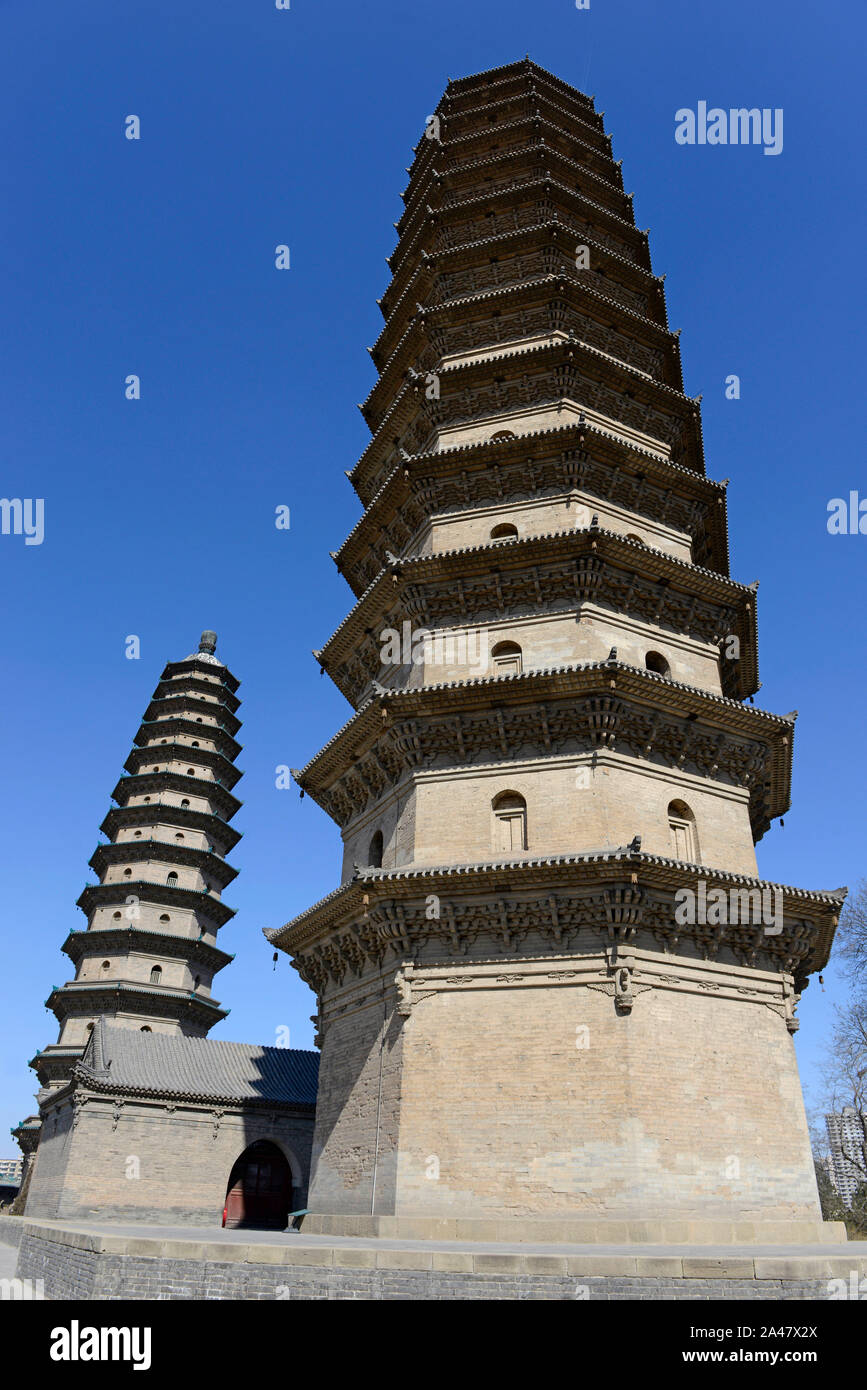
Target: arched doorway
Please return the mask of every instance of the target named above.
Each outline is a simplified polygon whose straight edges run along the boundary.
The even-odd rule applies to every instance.
[[[250,1145],[234,1164],[228,1183],[223,1223],[227,1227],[246,1226],[273,1229],[285,1229],[291,1205],[292,1195],[292,1178],[290,1166],[282,1153],[273,1142],[262,1140]]]

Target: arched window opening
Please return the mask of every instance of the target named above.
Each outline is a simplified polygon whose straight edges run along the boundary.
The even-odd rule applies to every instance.
[[[498,853],[519,853],[527,849],[527,814],[526,801],[519,793],[512,791],[504,791],[494,798],[492,805],[494,820],[494,851]]]
[[[190,806],[190,802],[188,798],[182,798],[180,805],[185,808]]]
[[[162,969],[159,965],[154,965],[150,972],[150,983],[153,985],[161,985]]]
[[[186,771],[187,771],[187,775],[193,776],[195,775],[195,771],[193,767],[188,767]]]
[[[503,641],[498,643],[492,648],[491,657],[494,670],[496,675],[513,674],[520,674],[522,670],[522,649],[517,643],[510,641]]]
[[[122,917],[121,911],[115,911],[112,916],[112,920],[119,921]]]
[[[126,877],[131,877],[132,871],[130,868],[125,868],[122,874]]]
[[[516,539],[518,536],[518,530],[516,526],[510,523],[503,523],[494,527],[489,535],[492,540],[497,540]]]
[[[152,1031],[150,1026],[145,1025],[140,1027],[140,1031],[144,1033],[151,1033]]]
[[[170,923],[170,915],[165,913],[160,915],[159,920],[162,923]]]
[[[660,653],[655,651],[649,651],[645,657],[645,665],[648,670],[665,677],[669,677],[671,669],[669,664],[665,657]]]
[[[493,441],[500,441],[512,439],[517,437],[514,431],[506,429],[502,429],[495,432],[491,437]]]
[[[377,830],[371,840],[368,853],[368,862],[371,867],[378,868],[382,867],[383,859],[384,845],[383,834],[381,830]]]
[[[174,870],[168,873],[166,881],[167,886],[177,886],[178,882],[178,874]]]
[[[142,830],[136,830],[134,833],[134,838],[141,838],[142,834]]]
[[[643,546],[646,544],[642,537],[635,533],[627,533],[626,538],[627,539]]]
[[[699,852],[695,816],[691,809],[682,801],[678,799],[669,803],[668,816],[672,853],[676,859],[688,862],[698,862]]]
[[[182,832],[176,832],[175,837],[174,837],[176,841],[183,841],[185,837]]]
[[[104,972],[110,970],[110,963],[108,960],[104,960],[101,965],[101,970]]]

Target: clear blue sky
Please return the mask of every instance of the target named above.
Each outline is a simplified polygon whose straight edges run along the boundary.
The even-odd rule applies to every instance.
[[[288,1024],[294,1046],[311,1047],[313,999],[282,954],[276,972],[259,929],[280,924],[337,885],[340,833],[311,800],[274,787],[277,764],[302,765],[348,715],[348,707],[310,656],[342,618],[351,597],[329,558],[358,517],[358,503],[344,477],[369,437],[357,408],[375,379],[364,345],[374,342],[410,151],[447,80],[529,55],[597,98],[667,291],[672,327],[681,327],[687,391],[702,394],[708,472],[729,478],[733,575],[759,580],[761,704],[782,713],[798,707],[793,810],[758,847],[764,877],[828,889],[864,876],[864,572],[867,537],[826,534],[827,500],[867,486],[864,458],[864,11],[854,2],[595,0],[582,12],[569,0],[448,0],[412,5],[403,0],[295,0],[285,13],[265,0],[153,0],[143,5],[2,2],[1,372],[2,495],[45,498],[47,535],[40,547],[2,536],[3,963],[0,1026],[0,1126],[3,1132],[33,1108],[28,1058],[57,1035],[42,1001],[72,970],[59,945],[84,919],[75,905],[114,783],[163,662],[189,653],[204,626],[219,631],[220,653],[243,683],[239,877],[227,896],[239,912],[221,940],[238,957],[217,982],[231,1014],[215,1035],[268,1043]],[[698,104],[784,108],[784,153],[768,158],[758,148],[677,146],[673,113]],[[839,986],[834,968],[805,996],[797,1048],[808,1081]],[[291,246],[291,271],[273,268],[277,243]],[[141,401],[123,399],[127,374],[141,376]],[[741,400],[723,398],[727,374],[741,376]],[[141,117],[141,141],[124,139],[126,115]],[[141,660],[124,659],[126,635],[141,637]],[[278,504],[292,508],[288,533],[272,525]]]

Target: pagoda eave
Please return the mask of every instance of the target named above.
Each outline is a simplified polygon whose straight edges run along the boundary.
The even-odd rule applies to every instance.
[[[380,377],[362,404],[362,412],[369,427],[375,429],[386,409],[383,399],[397,389],[402,378],[425,349],[439,360],[460,350],[450,345],[446,333],[475,321],[481,311],[498,305],[516,311],[533,306],[547,310],[552,318],[552,331],[554,310],[564,303],[575,312],[583,311],[609,324],[612,318],[631,332],[639,346],[662,353],[660,381],[683,394],[683,378],[677,337],[664,325],[602,293],[599,287],[576,274],[553,273],[515,282],[439,304],[423,314],[416,312],[386,361],[378,366]],[[446,328],[438,330],[443,347],[434,344],[440,320],[446,320]],[[514,341],[520,341],[520,333],[516,331]],[[555,293],[563,298],[554,301]]]
[[[142,764],[151,761],[155,758],[168,760],[174,758],[180,761],[185,761],[219,771],[221,784],[230,789],[234,786],[243,774],[225,757],[200,746],[195,748],[183,743],[160,743],[140,747],[134,746],[124,764],[124,769],[132,775],[137,775]]]
[[[140,1012],[149,1008],[156,1015],[171,1018],[193,1016],[210,1026],[228,1016],[229,1010],[222,1009],[218,1002],[189,991],[148,985],[135,981],[114,980],[106,982],[85,983],[72,981],[52,991],[45,1003],[60,1023],[71,1013],[77,1014],[83,1011],[75,1007],[74,1000],[86,1001],[88,1010],[109,1013],[112,1005],[123,1001],[123,1007]]]
[[[71,930],[60,949],[76,964],[91,949],[109,951],[127,950],[131,952],[157,952],[161,955],[194,960],[218,972],[232,961],[233,955],[203,941],[175,935],[150,928],[137,927],[131,924],[120,928],[115,927],[91,930]]]
[[[243,803],[219,782],[171,771],[150,771],[123,774],[111,793],[111,798],[117,802],[120,808],[125,808],[128,803],[126,799],[130,794],[142,794],[148,790],[158,791],[172,789],[179,792],[207,798],[225,807],[227,811],[226,822],[235,815]]]
[[[242,833],[233,827],[223,818],[213,813],[194,810],[188,807],[181,807],[171,802],[150,802],[142,804],[110,807],[100,826],[100,831],[112,839],[120,830],[137,825],[152,825],[155,819],[162,819],[155,813],[163,812],[165,817],[172,825],[201,830],[222,841],[227,854],[241,841]]]
[[[439,195],[453,195],[469,181],[481,182],[487,175],[503,174],[514,166],[539,165],[546,171],[554,167],[574,178],[581,178],[580,191],[590,194],[600,206],[627,221],[632,221],[632,199],[622,190],[622,181],[618,184],[577,160],[563,149],[528,131],[525,141],[504,150],[485,153],[458,162],[450,149],[437,145],[437,162],[429,164],[419,179],[407,185],[401,196],[405,204],[403,213],[396,224],[397,235],[402,238],[406,235],[420,209]],[[573,154],[581,151],[579,142],[566,140]],[[591,151],[591,158],[597,158],[596,151]]]
[[[622,534],[597,526],[543,534],[402,558],[397,565],[382,569],[338,628],[319,649],[319,662],[329,673],[359,647],[365,634],[393,612],[405,589],[412,589],[415,603],[413,614],[414,626],[424,626],[437,614],[420,609],[418,590],[426,585],[455,583],[459,579],[522,572],[540,565],[582,558],[611,563],[618,569],[632,571],[639,559],[650,581],[672,593],[738,612],[739,633],[745,665],[742,686],[743,697],[758,689],[756,601],[754,589],[660,550],[632,540]],[[443,625],[464,628],[487,611],[488,605],[477,601],[474,620],[449,609]],[[593,602],[592,588],[580,594],[581,602]],[[509,607],[504,600],[500,617]]]
[[[201,890],[185,888],[149,880],[130,880],[122,882],[86,885],[75,904],[87,915],[98,906],[122,906],[130,895],[146,902],[191,909],[202,913],[218,927],[225,925],[235,914],[235,909],[230,908],[220,900]]]
[[[241,753],[243,747],[235,739],[222,728],[192,719],[169,715],[163,715],[157,718],[143,720],[136,733],[133,741],[136,747],[153,749],[160,746],[149,742],[157,732],[163,732],[173,735],[184,733],[207,739],[218,745],[216,751],[219,756],[231,762]],[[177,747],[188,748],[188,744],[176,744]]]
[[[566,757],[614,757],[677,774],[684,770],[713,784],[741,789],[747,796],[753,840],[761,839],[775,817],[784,814],[790,805],[793,721],[623,663],[611,660],[385,692],[361,708],[303,770],[293,774],[296,782],[340,827],[348,826],[383,789],[410,788],[420,777],[447,776],[469,765],[486,774],[514,765],[507,732],[511,720],[519,732],[524,757],[544,761]]]
[[[410,456],[395,465],[375,495],[362,498],[367,509],[336,554],[336,562],[359,598],[377,574],[368,574],[362,582],[355,578],[354,568],[385,531],[391,517],[401,512],[410,494],[426,512],[433,509],[428,497],[432,487],[449,485],[461,489],[449,510],[460,510],[460,506],[490,504],[495,495],[491,488],[492,475],[497,477],[504,496],[511,494],[509,468],[542,467],[537,495],[583,491],[595,496],[592,480],[581,481],[587,471],[598,464],[634,481],[630,485],[642,489],[648,482],[660,500],[656,505],[652,496],[643,504],[647,515],[673,526],[669,513],[672,496],[680,499],[686,527],[692,514],[691,535],[705,534],[712,561],[704,566],[725,577],[730,573],[724,485],[586,421],[549,425],[510,439],[476,441]],[[578,450],[569,464],[569,450]]]
[[[119,841],[98,845],[88,862],[89,866],[100,875],[109,868],[119,864],[147,862],[170,863],[205,869],[222,891],[238,876],[238,870],[223,858],[202,848],[177,844],[171,841],[154,837]]]
[[[178,688],[173,679],[164,675],[160,680],[151,698],[153,702],[166,698],[173,699],[183,698],[183,693],[192,690],[195,695],[199,695],[207,702],[209,710],[224,705],[233,713],[240,707],[241,700],[233,694],[231,687],[224,684],[217,685],[212,681],[206,680],[201,672],[194,669],[187,672],[178,672],[179,676],[186,674],[188,678],[183,685],[183,692],[179,692]],[[219,699],[214,698],[219,690]]]
[[[492,433],[498,428],[506,403],[499,409],[490,397],[490,382],[498,375],[506,387],[511,379],[527,383],[524,409],[542,411],[573,409],[576,416],[587,411],[592,417],[598,410],[583,399],[586,380],[592,388],[626,395],[635,405],[635,423],[623,418],[624,442],[630,433],[642,436],[665,456],[688,459],[693,471],[705,475],[702,437],[696,400],[577,340],[559,338],[520,348],[495,351],[481,360],[444,366],[440,374],[441,398],[427,399],[423,376],[404,384],[352,473],[352,483],[381,475],[394,448],[394,440],[419,435],[423,453],[430,439],[457,429],[490,425]],[[474,405],[468,397],[472,387],[491,405]]]
[[[397,910],[389,915],[395,926],[385,936],[400,946],[400,903],[427,901],[433,892],[440,901],[444,919],[429,922],[430,932],[448,930],[448,907],[468,899],[501,904],[504,896],[535,891],[553,892],[571,885],[605,888],[620,884],[639,891],[639,897],[649,891],[669,894],[704,883],[707,895],[720,888],[781,894],[785,928],[761,941],[777,958],[791,955],[794,946],[799,968],[813,972],[826,964],[836,923],[847,889],[814,892],[716,868],[643,853],[639,839],[629,844],[579,853],[462,864],[409,866],[392,870],[366,870],[281,927],[264,931],[267,941],[294,956],[343,931],[350,923],[369,920],[380,904],[392,902]],[[607,922],[604,902],[600,902],[599,925],[605,931]],[[678,929],[683,937],[697,936],[696,929],[687,925]],[[801,950],[805,935],[809,936],[807,952]]]
[[[239,688],[240,680],[233,676],[223,664],[216,660],[211,661],[203,660],[201,656],[194,655],[181,661],[166,663],[160,678],[160,684],[171,680],[178,676],[188,674],[205,676],[210,675],[217,675],[221,684],[233,694]],[[209,680],[204,683],[212,692],[214,688],[213,682]]]

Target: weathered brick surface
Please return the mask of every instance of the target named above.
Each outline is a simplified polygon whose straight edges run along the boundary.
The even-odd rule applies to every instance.
[[[460,512],[434,516],[416,542],[419,553],[437,552],[483,544],[488,541],[492,527],[505,521],[515,525],[520,536],[537,536],[588,525],[592,514],[598,515],[599,527],[625,535],[636,535],[648,545],[666,551],[679,559],[689,562],[692,558],[690,537],[643,514],[638,514],[597,495],[575,490],[567,496],[529,499],[495,507],[467,507]]]
[[[484,861],[496,856],[498,849],[492,803],[504,790],[520,793],[527,805],[527,847],[537,855],[568,854],[584,850],[627,845],[640,832],[645,851],[668,857],[672,852],[668,808],[673,799],[685,802],[695,815],[701,863],[754,877],[758,870],[750,827],[747,791],[638,761],[616,752],[577,752],[548,760],[545,765],[517,755],[509,765],[417,772],[346,828],[343,867],[344,881],[352,876],[354,863],[367,864],[370,839],[377,829],[383,830],[385,867]]]
[[[379,1122],[375,1211],[411,1216],[589,1216],[611,1219],[820,1220],[792,1039],[785,1024],[780,977],[731,963],[664,954],[642,939],[633,949],[636,1005],[628,1015],[616,1010],[599,945],[549,959],[503,954],[496,962],[468,954],[440,964],[420,962],[412,971],[412,1005],[408,1017],[392,1011],[383,1047],[382,985],[346,985],[328,999],[310,1208],[316,1212],[370,1212]]]
[[[172,1101],[125,1100],[116,1110],[112,1097],[89,1095],[73,1127],[71,1103],[58,1107],[56,1129],[52,1113],[40,1142],[26,1215],[32,1218],[141,1220],[211,1225],[220,1220],[232,1165],[248,1146],[259,1139],[273,1140],[286,1156],[292,1172],[295,1210],[306,1204],[313,1122],[312,1115]]]
[[[603,1301],[616,1300],[816,1300],[828,1298],[828,1283],[824,1279],[640,1278],[496,1272],[470,1272],[389,1268],[313,1267],[297,1264],[271,1265],[114,1255],[79,1249],[46,1238],[27,1236],[22,1240],[18,1277],[43,1278],[47,1297],[101,1300],[488,1300]]]

